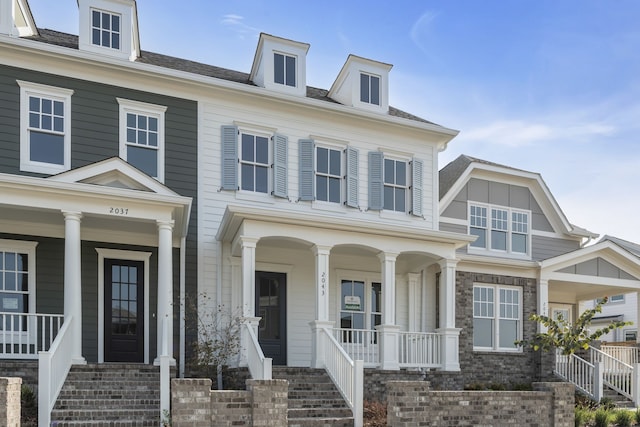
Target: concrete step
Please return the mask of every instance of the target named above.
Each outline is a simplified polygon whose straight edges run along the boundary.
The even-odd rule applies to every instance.
[[[352,417],[341,417],[337,418],[323,417],[317,418],[288,418],[288,426],[291,427],[353,427],[354,422]]]
[[[289,399],[289,408],[345,408],[346,404],[342,398],[336,399],[310,398],[306,399]]]
[[[336,418],[342,418],[351,417],[352,413],[350,409],[346,407],[341,408],[289,408],[288,413],[289,418],[319,418],[323,417]]]

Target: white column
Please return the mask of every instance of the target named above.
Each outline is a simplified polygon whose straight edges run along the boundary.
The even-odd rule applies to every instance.
[[[438,331],[442,338],[441,352],[443,366],[442,370],[449,371],[459,371],[459,334],[461,329],[455,327],[456,307],[455,292],[456,260],[450,259],[445,259],[439,262],[441,268],[440,281],[440,322]]]
[[[548,280],[545,278],[540,278],[538,283],[537,306],[537,310],[539,315],[545,316],[549,316],[549,307],[548,294],[549,296],[548,287]],[[540,323],[538,323],[538,332],[543,333],[547,331],[546,327]]]
[[[82,296],[81,273],[81,230],[80,225],[82,216],[81,212],[62,211],[65,221],[65,243],[64,266],[64,309],[65,323],[70,316],[72,317],[72,324],[69,332],[72,334],[72,345],[67,351],[71,352],[72,363],[77,364],[82,364],[87,363],[82,355]]]
[[[415,332],[421,331],[421,312],[420,308],[422,303],[420,290],[421,286],[421,274],[417,273],[407,273],[408,289],[408,305],[409,331]]]
[[[12,0],[0,0],[0,33],[7,35],[13,35],[14,31],[14,26],[13,22],[14,18],[14,6],[15,2]]]
[[[243,323],[247,324],[253,329],[257,338],[258,335],[258,328],[260,317],[255,317],[255,254],[258,239],[241,236],[239,240],[241,248],[241,269],[242,291],[241,299]],[[250,345],[250,336],[244,326],[241,333],[242,344],[239,356],[239,362],[240,366],[247,366],[248,362],[247,350]]]
[[[168,356],[173,360],[173,261],[172,257],[173,241],[172,234],[174,221],[157,221],[158,231],[158,287],[157,310],[157,357],[164,356]],[[163,342],[166,338],[165,350],[168,354],[163,354]]]
[[[326,328],[332,328],[334,324],[329,321],[329,261],[331,246],[324,246],[316,245],[312,248],[315,256],[316,269],[315,278],[316,285],[315,308],[315,320],[309,323],[312,333],[312,339],[311,366],[314,368],[324,368],[324,350],[321,345],[321,329]]]
[[[381,368],[387,370],[399,370],[399,346],[398,342],[399,338],[399,328],[395,323],[396,294],[395,283],[395,264],[398,254],[394,253],[383,252],[378,255],[381,262],[382,290],[382,324],[376,327],[379,332],[379,349]]]

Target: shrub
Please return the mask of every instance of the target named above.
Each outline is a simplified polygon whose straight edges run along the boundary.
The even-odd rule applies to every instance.
[[[37,396],[30,387],[26,385],[21,385],[21,425],[24,427],[33,427],[37,426],[37,416],[38,412],[37,403]]]
[[[630,427],[631,425],[632,417],[632,413],[629,411],[624,409],[620,409],[615,412],[615,422],[617,426],[622,427]]]
[[[640,424],[640,407],[639,410],[638,408],[634,414],[635,422],[636,424]]]
[[[588,410],[583,408],[577,407],[574,409],[575,419],[574,417],[575,423],[575,427],[581,427],[585,425],[588,417]]]
[[[484,390],[487,388],[481,383],[470,383],[464,387],[464,390],[469,391],[479,391]]]
[[[610,413],[608,410],[604,409],[600,408],[602,409],[598,409],[595,413],[594,420],[594,426],[597,427],[608,427],[609,423]]]

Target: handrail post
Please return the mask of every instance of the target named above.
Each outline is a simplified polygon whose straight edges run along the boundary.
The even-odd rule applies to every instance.
[[[633,366],[632,377],[631,381],[633,401],[636,408],[640,405],[640,363],[635,363],[631,366]]]
[[[168,328],[167,324],[168,320],[166,316],[162,322],[162,326],[163,330],[161,347],[162,353],[159,358],[160,360],[160,420],[161,425],[164,416],[170,414],[170,364],[171,358],[168,353],[168,338],[167,340]]]
[[[594,396],[594,400],[599,403],[603,396],[603,376],[604,366],[603,362],[600,361],[593,363],[594,367],[594,391],[593,389]]]
[[[353,397],[353,407],[354,427],[362,427],[363,423],[364,377],[364,362],[361,360],[354,360]]]

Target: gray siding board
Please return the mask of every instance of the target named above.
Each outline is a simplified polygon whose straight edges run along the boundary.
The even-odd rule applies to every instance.
[[[466,200],[464,201],[453,200],[445,210],[441,216],[451,218],[466,220],[468,211],[467,206],[468,206]]]
[[[579,242],[571,240],[546,237],[542,236],[534,236],[532,238],[532,259],[538,261],[543,260],[557,256],[579,249]]]
[[[441,222],[439,224],[439,230],[441,231],[458,233],[467,235],[467,227],[462,225],[445,223]]]
[[[558,271],[565,273],[585,275],[589,276],[610,278],[632,280],[637,280],[636,278],[607,261],[599,257],[587,261],[564,268]]]

